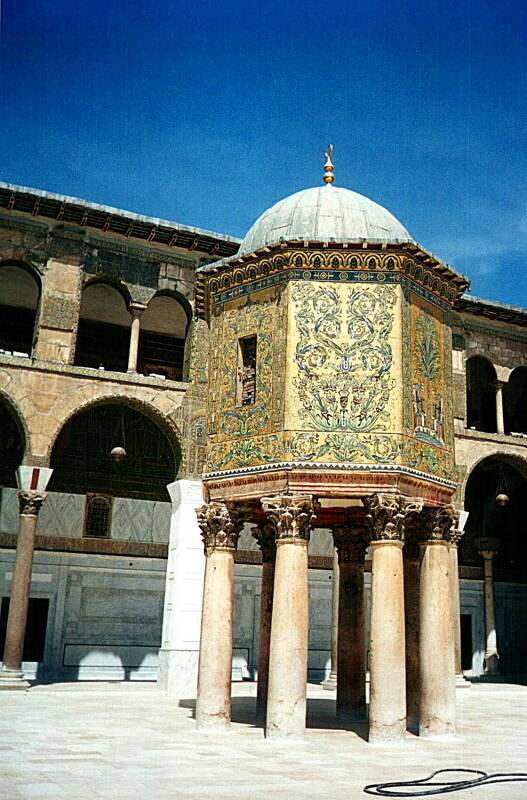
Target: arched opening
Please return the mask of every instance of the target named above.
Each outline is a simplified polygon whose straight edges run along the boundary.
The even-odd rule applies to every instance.
[[[103,402],[94,405],[72,417],[63,428],[53,447],[50,464],[54,471],[48,488],[49,492],[65,492],[87,495],[94,493],[112,497],[123,497],[155,501],[169,501],[166,485],[174,480],[179,466],[179,448],[167,431],[147,415],[124,403],[116,402]],[[126,454],[122,461],[117,461],[110,453],[115,448],[123,448]]]
[[[13,263],[2,263],[0,267],[0,353],[24,356],[31,356],[35,334],[36,316],[40,298],[40,286],[35,276],[29,268],[24,265]]]
[[[0,487],[17,487],[16,471],[21,464],[25,449],[25,438],[21,423],[16,417],[15,413],[4,400],[0,396]]]
[[[180,381],[183,377],[184,351],[190,311],[183,306],[174,296],[166,294],[158,294],[152,298],[141,318],[141,330],[140,334],[138,371],[145,375],[158,374],[163,375],[168,379]]]
[[[527,494],[527,463],[507,456],[492,456],[481,461],[470,474],[465,491],[465,508],[469,513],[464,535],[460,545],[460,563],[465,566],[483,566],[482,552],[492,553],[492,587],[495,609],[496,631],[499,655],[499,671],[503,674],[519,674],[525,671],[524,654],[527,643],[526,611],[527,601],[525,584],[527,580],[527,538],[525,534],[524,499]],[[485,596],[487,593],[488,573],[485,582]],[[485,620],[487,609],[483,608]],[[480,649],[485,649],[483,641]]]
[[[76,365],[122,372],[127,372],[131,319],[124,297],[119,290],[107,283],[97,282],[86,285],[82,293],[75,359]]]
[[[466,368],[467,384],[467,427],[478,431],[495,433],[497,429],[496,416],[496,388],[496,373],[492,364],[486,359],[480,356],[473,356],[467,360]]]
[[[508,382],[503,389],[504,414],[505,432],[511,434],[527,434],[527,367],[517,367],[511,374]]]

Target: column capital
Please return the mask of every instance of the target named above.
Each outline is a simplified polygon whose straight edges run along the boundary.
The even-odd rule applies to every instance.
[[[312,524],[316,516],[314,512],[314,503],[311,495],[283,495],[272,497],[265,497],[261,498],[262,507],[269,519],[276,527],[276,542],[287,539],[308,542]]]
[[[453,506],[443,506],[436,508],[428,508],[423,511],[422,516],[424,539],[427,541],[443,541],[452,545],[458,533],[457,529],[457,513]]]
[[[142,313],[146,310],[147,306],[141,303],[130,303],[128,310],[132,317],[137,319],[141,317]]]
[[[346,563],[364,564],[365,556],[369,543],[369,538],[365,530],[353,530],[352,528],[344,526],[337,526],[332,529],[333,539],[338,555],[339,564]]]
[[[262,562],[264,563],[272,561],[275,559],[276,551],[276,538],[277,532],[276,527],[271,521],[260,523],[251,528],[252,535],[259,545],[262,555]]]
[[[47,496],[47,494],[43,492],[29,491],[19,491],[18,494],[19,507],[21,516],[32,516],[37,517],[43,503]]]
[[[216,550],[226,550],[235,551],[239,534],[243,521],[238,511],[222,502],[211,502],[196,509],[196,513],[203,540],[206,555]]]
[[[377,493],[362,499],[367,511],[366,517],[369,522],[372,540],[404,541],[404,527],[407,516],[422,511],[423,501],[419,498],[410,498],[400,495],[393,495]]]

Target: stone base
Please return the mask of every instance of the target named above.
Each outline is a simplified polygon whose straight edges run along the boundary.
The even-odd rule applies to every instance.
[[[336,691],[337,685],[337,672],[331,672],[327,679],[322,682],[321,685],[325,690],[332,691]]]
[[[198,663],[199,659],[199,651],[195,650],[188,651],[163,649],[159,650],[159,663],[158,684],[161,690],[173,697],[184,699],[195,699],[197,695]]]
[[[455,683],[456,689],[467,688],[471,688],[471,682],[466,679],[462,673],[460,674],[456,674],[455,679]]]
[[[24,679],[23,671],[17,670],[10,670],[1,668],[0,671],[0,691],[5,690],[28,690],[30,686],[29,682]]]

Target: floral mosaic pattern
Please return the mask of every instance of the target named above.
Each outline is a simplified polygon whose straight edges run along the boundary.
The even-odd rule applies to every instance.
[[[299,373],[294,382],[301,406],[300,413],[301,419],[316,430],[364,432],[386,429],[388,421],[387,406],[394,383],[390,374],[393,359],[389,338],[392,329],[396,296],[391,287],[376,287],[374,291],[364,286],[354,287],[346,294],[328,285],[318,288],[303,282],[294,285],[295,319],[299,335],[295,358]]]

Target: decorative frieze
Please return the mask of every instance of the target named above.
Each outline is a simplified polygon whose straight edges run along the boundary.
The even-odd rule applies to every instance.
[[[236,550],[240,529],[243,522],[239,513],[230,506],[220,502],[212,502],[196,509],[196,513],[204,544],[206,555],[215,550]]]
[[[277,540],[292,539],[308,541],[312,524],[315,519],[313,500],[311,496],[303,495],[279,495],[275,497],[265,497],[261,499],[262,508],[276,528],[277,532]]]

